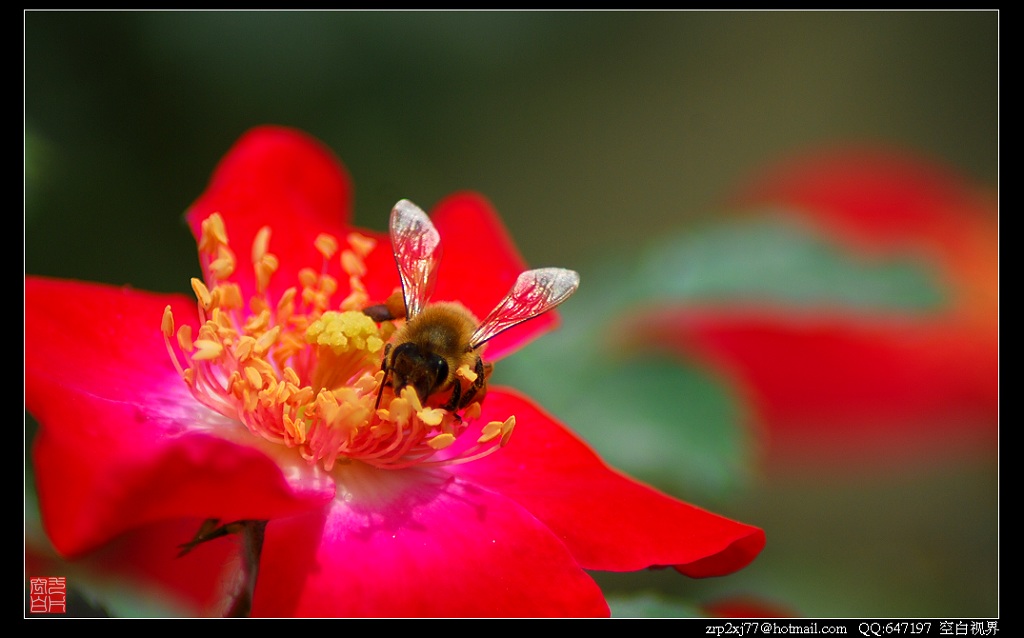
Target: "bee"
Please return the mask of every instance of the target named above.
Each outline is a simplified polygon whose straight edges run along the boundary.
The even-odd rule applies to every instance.
[[[440,236],[430,219],[419,207],[407,200],[401,200],[393,208],[390,219],[390,237],[402,287],[400,302],[393,297],[383,304],[367,308],[363,311],[377,322],[399,318],[404,314],[406,321],[385,347],[381,369],[385,372],[377,397],[378,408],[384,386],[390,384],[396,394],[411,386],[423,403],[450,390],[451,394],[441,408],[455,412],[484,397],[493,364],[483,362],[481,355],[486,343],[504,331],[538,316],[562,303],[579,288],[579,275],[575,271],[559,268],[542,268],[521,273],[512,288],[480,324],[462,304],[446,302],[428,303],[441,255]],[[464,388],[462,378],[474,376],[456,373],[464,367],[475,373],[475,379]]]

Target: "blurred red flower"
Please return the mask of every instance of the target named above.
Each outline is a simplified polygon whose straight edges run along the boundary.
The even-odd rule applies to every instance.
[[[399,283],[387,239],[349,226],[350,183],[342,167],[320,144],[293,130],[265,127],[247,133],[219,165],[207,190],[187,214],[199,245],[205,280],[192,283],[199,303],[184,297],[81,282],[26,276],[26,404],[41,425],[32,451],[43,524],[58,553],[74,558],[104,547],[106,565],[161,578],[196,611],[208,611],[222,593],[210,574],[232,578],[221,540],[201,544],[178,560],[177,547],[202,520],[268,520],[252,614],[276,616],[607,616],[605,599],[584,569],[623,571],[667,564],[692,577],[727,574],[748,564],[764,546],[764,532],[671,498],[608,468],[585,444],[524,396],[505,388],[491,387],[476,419],[454,420],[400,397],[385,400],[381,414],[370,410],[385,332],[375,325],[341,329],[351,344],[336,361],[305,331],[331,313],[384,300]],[[433,299],[457,300],[481,317],[504,295],[524,266],[490,204],[473,194],[458,194],[440,203],[431,215],[446,249]],[[503,333],[487,345],[492,361],[550,328],[557,317],[550,313]],[[341,383],[323,376],[345,369]],[[407,446],[399,453],[383,439]],[[362,313],[333,313],[354,320]]]
[[[701,610],[709,617],[722,618],[797,618],[798,614],[776,602],[766,600],[753,596],[746,596],[739,595],[721,599],[701,605]]]
[[[888,310],[852,312],[834,307],[799,307],[784,304],[729,302],[662,306],[631,320],[642,324],[644,337],[711,364],[735,384],[753,407],[753,417],[764,436],[765,463],[773,470],[832,467],[873,469],[917,463],[938,464],[956,458],[995,458],[998,399],[998,242],[995,198],[987,191],[947,168],[904,153],[866,149],[813,154],[772,168],[740,190],[733,203],[753,214],[777,213],[795,216],[864,260],[897,256],[918,258],[939,273],[949,301],[942,309],[928,313]]]

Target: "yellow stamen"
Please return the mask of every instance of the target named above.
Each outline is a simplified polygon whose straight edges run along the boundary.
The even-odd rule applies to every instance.
[[[436,450],[440,450],[449,446],[456,441],[456,437],[449,433],[443,433],[429,440],[427,445]]]
[[[425,409],[418,412],[417,415],[424,424],[432,426],[436,426],[441,424],[444,417],[448,412],[439,408],[433,408],[431,409]]]
[[[402,392],[402,397],[407,399],[416,413],[423,411],[423,407],[419,396],[411,386],[407,386]]]
[[[170,305],[167,305],[164,312],[161,325],[161,329],[164,336],[167,339],[174,335],[174,323],[172,310]]]
[[[478,443],[485,443],[493,439],[502,434],[502,429],[503,423],[499,421],[492,421],[483,427],[481,436],[478,440]]]
[[[502,426],[502,436],[500,446],[503,447],[508,444],[516,423],[515,416],[513,415],[506,419]]]
[[[222,217],[219,213],[214,213],[201,223],[201,235],[198,247],[201,252],[216,252],[217,248],[228,243],[227,235]]]
[[[256,277],[258,291],[263,292],[267,288],[271,276],[277,271],[279,264],[277,257],[272,254],[268,253],[263,255],[258,261],[254,262],[254,269]]]
[[[384,344],[377,326],[365,313],[350,311],[341,313],[328,311],[306,329],[305,342],[316,345],[318,356],[318,364],[312,376],[313,386],[320,388],[332,388],[350,381],[358,376],[369,366],[380,360]]]
[[[251,251],[251,261],[255,264],[261,261],[267,253],[269,246],[269,242],[271,235],[271,230],[269,226],[263,226],[258,231],[253,240]]]
[[[192,328],[187,324],[180,327],[177,333],[177,341],[181,349],[186,352],[192,352],[194,348],[194,344],[192,340]]]
[[[225,280],[233,274],[235,267],[235,258],[233,253],[226,245],[218,246],[217,253],[217,258],[210,262],[208,269],[216,280]]]
[[[267,352],[277,339],[281,331],[281,326],[273,326],[271,330],[265,333],[258,338],[254,346],[254,353],[263,354]]]
[[[319,275],[314,269],[306,267],[300,270],[299,273],[299,282],[303,288],[311,288],[315,286]]]
[[[292,316],[295,311],[295,298],[297,290],[294,286],[286,290],[283,294],[277,305],[277,322],[282,323],[287,322]]]
[[[456,375],[464,379],[469,383],[473,383],[477,380],[478,376],[474,371],[469,368],[468,364],[463,364],[456,370]]]
[[[263,381],[259,372],[254,367],[245,367],[244,372],[247,380],[251,386],[258,390],[263,388]]]
[[[293,284],[273,298],[269,284],[279,269],[277,257],[270,252],[271,228],[260,228],[251,247],[257,290],[248,300],[242,297],[241,287],[229,279],[235,275],[236,263],[222,218],[215,213],[201,224],[200,255],[207,281],[191,280],[198,307],[199,323],[176,326],[171,307],[165,308],[159,326],[173,364],[193,396],[205,406],[244,425],[255,436],[293,449],[303,458],[330,471],[336,463],[360,462],[387,469],[469,462],[494,452],[508,442],[515,419],[487,424],[468,446],[452,446],[480,415],[479,401],[456,414],[439,407],[425,406],[413,388],[406,386],[397,397],[381,370],[384,347],[397,328],[391,321],[378,325],[361,310],[371,304],[361,277],[366,273],[365,257],[375,248],[375,240],[352,232],[343,250],[332,235],[319,235],[313,243],[325,260],[322,269],[302,268]],[[348,286],[342,303],[337,302],[338,280],[328,272],[329,261],[339,251]],[[456,374],[470,384],[478,378],[474,370],[462,365]]]
[[[192,278],[191,281],[192,288],[199,302],[202,309],[206,310],[211,308],[212,298],[208,289],[202,281],[196,278]]]
[[[215,340],[201,339],[194,342],[194,345],[197,351],[190,356],[194,360],[210,360],[218,358],[223,352],[223,345]]]
[[[341,258],[341,263],[344,271],[351,276],[360,277],[366,274],[365,266],[360,258],[351,250],[342,251]]]
[[[366,236],[358,233],[350,233],[347,238],[348,243],[358,256],[362,259],[369,255],[375,247],[377,243],[375,239]]]
[[[235,355],[240,362],[245,362],[254,351],[256,345],[256,341],[252,336],[245,335],[240,338],[235,349]]]
[[[244,325],[245,332],[250,333],[257,333],[266,330],[270,323],[270,313],[265,309],[261,309],[258,313],[250,316],[246,321]]]
[[[477,419],[480,415],[482,411],[482,408],[479,402],[474,402],[465,409],[463,413],[463,418],[471,421]]]
[[[329,260],[338,250],[338,242],[336,238],[331,235],[324,233],[320,233],[313,242],[318,251],[324,256],[325,260]]]
[[[402,427],[404,427],[409,424],[415,411],[412,406],[407,394],[404,390],[402,396],[391,401],[388,408],[385,412],[388,416],[384,420],[397,424]],[[411,395],[415,396],[414,391]]]

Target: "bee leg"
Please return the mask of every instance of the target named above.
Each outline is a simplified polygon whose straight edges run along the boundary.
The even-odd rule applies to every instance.
[[[187,554],[200,544],[230,534],[238,533],[255,521],[243,520],[235,521],[227,524],[219,525],[220,519],[211,518],[205,520],[200,527],[193,539],[178,546],[181,550],[178,555],[179,558]]]
[[[478,400],[482,399],[486,392],[485,382],[490,375],[493,369],[493,364],[489,362],[485,364],[480,357],[477,357],[474,371],[477,375],[474,381],[462,396],[458,404],[459,409],[463,408],[472,403],[474,399]]]
[[[382,323],[394,319],[385,304],[376,304],[363,309],[363,313],[371,318],[375,323]]]
[[[374,411],[378,410],[380,404],[384,387],[387,383],[389,370],[387,365],[388,357],[392,348],[392,344],[388,342],[385,346],[383,360],[382,359],[381,370],[385,373],[381,380],[376,399]]]
[[[225,617],[246,617],[250,615],[256,580],[259,568],[267,520],[239,520],[219,526],[219,519],[211,518],[204,521],[193,539],[187,543],[180,545],[179,559],[199,544],[230,534],[238,534],[241,551],[239,559],[239,572],[242,576],[225,592],[228,604],[224,611]]]
[[[405,305],[401,290],[397,290],[382,303],[369,306],[363,309],[363,313],[368,316],[377,323],[404,318],[406,315]]]
[[[461,390],[461,383],[456,376],[455,381],[452,385],[452,393],[447,403],[441,407],[443,409],[452,412],[463,407],[461,400],[462,393]]]

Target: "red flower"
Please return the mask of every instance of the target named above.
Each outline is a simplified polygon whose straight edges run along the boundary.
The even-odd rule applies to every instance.
[[[714,601],[701,606],[702,611],[709,617],[718,618],[796,618],[800,615],[775,602],[761,599],[753,596],[735,596]]]
[[[672,499],[607,467],[584,443],[521,395],[505,388],[490,387],[476,418],[454,419],[450,413],[386,392],[379,412],[372,411],[383,342],[389,334],[355,310],[384,300],[400,283],[386,239],[348,227],[349,182],[337,163],[320,145],[293,130],[261,127],[245,135],[219,166],[207,191],[187,213],[199,246],[206,282],[193,282],[198,300],[71,281],[26,277],[26,402],[41,426],[33,452],[43,524],[59,553],[77,557],[129,532],[150,541],[165,535],[135,531],[204,520],[268,520],[252,614],[280,616],[575,616],[608,614],[603,597],[584,569],[629,570],[667,564],[695,578],[728,573],[746,565],[764,546],[764,532]],[[433,300],[458,300],[479,317],[485,315],[507,291],[524,266],[487,201],[465,193],[442,201],[432,216],[446,250]],[[551,327],[556,316],[552,312],[501,334],[487,345],[491,361]],[[176,546],[159,543],[131,555],[140,562],[223,560],[211,541],[178,560]],[[194,604],[210,604],[209,583],[182,582],[178,568],[175,581]],[[335,352],[327,336],[345,336],[347,346]]]
[[[897,463],[937,463],[957,457],[994,453],[998,402],[998,244],[993,198],[952,171],[904,154],[875,149],[817,154],[775,167],[745,188],[735,202],[754,211],[779,211],[799,217],[864,259],[912,255],[938,272],[949,299],[944,309],[932,313],[884,311],[854,313],[833,307],[797,307],[781,304],[731,302],[658,308],[656,320],[644,323],[643,334],[680,351],[705,359],[734,381],[751,402],[766,437],[767,464],[775,468],[855,466],[862,469]]]

